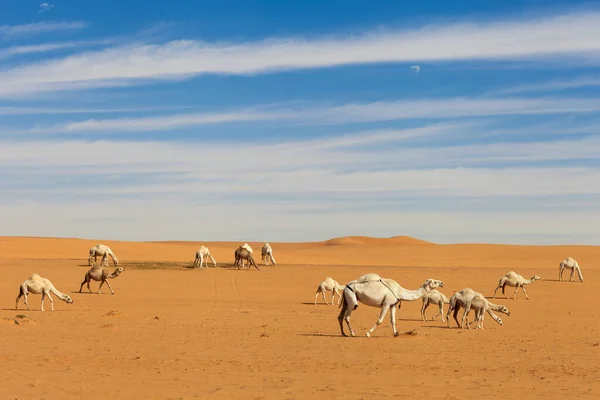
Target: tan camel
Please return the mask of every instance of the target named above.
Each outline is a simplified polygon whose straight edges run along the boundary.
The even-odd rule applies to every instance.
[[[82,291],[83,285],[87,283],[87,287],[91,294],[92,291],[90,285],[91,280],[97,281],[101,282],[98,289],[98,294],[102,294],[100,290],[103,284],[106,283],[110,290],[113,295],[115,294],[112,288],[108,279],[113,279],[119,276],[123,272],[125,268],[119,267],[114,270],[112,274],[109,271],[107,267],[98,266],[94,266],[88,270],[80,287],[79,292],[80,294]]]
[[[479,293],[468,287],[462,289],[459,291],[454,293],[449,300],[449,307],[446,316],[448,327],[450,327],[450,315],[453,311],[453,317],[456,322],[458,327],[464,328],[464,326],[467,314],[463,314],[463,319],[462,324],[458,322],[457,316],[461,307],[466,308],[467,304],[473,300]],[[503,306],[497,306],[493,303],[489,303],[489,309],[495,311],[502,312],[508,315],[510,315],[508,310]],[[487,312],[498,322],[497,316],[490,311]],[[473,322],[475,322],[475,320],[468,324],[470,325]]]
[[[516,293],[520,287],[525,294],[527,299],[530,299],[524,287],[526,285],[528,285],[536,281],[541,279],[538,275],[534,275],[531,279],[527,279],[513,271],[509,271],[500,279],[497,287],[494,292],[493,298],[495,298],[497,290],[501,288],[502,290],[502,294],[507,298],[505,294],[505,287],[508,286],[516,288],[513,295],[513,299],[516,299]]]
[[[240,246],[235,252],[235,258],[234,267],[237,266],[239,270],[241,265],[242,267],[243,265],[242,261],[245,260],[248,262],[248,268],[253,265],[256,269],[260,270],[260,269],[255,262],[252,256],[252,253],[242,246]]]
[[[576,260],[571,257],[568,257],[561,261],[559,268],[559,281],[563,281],[562,275],[565,269],[570,269],[571,271],[569,281],[572,281],[573,276],[575,271],[577,271],[580,281],[583,282],[583,278],[581,270]]]
[[[272,249],[268,242],[263,245],[263,246],[261,250],[262,261],[264,265],[269,265],[269,262],[272,262],[276,266],[276,262],[274,258]]]
[[[443,287],[442,280],[427,279],[418,290],[407,290],[391,279],[383,278],[376,274],[365,274],[358,279],[345,284],[342,301],[340,305],[341,309],[338,319],[342,335],[347,336],[344,331],[343,326],[344,319],[353,337],[355,333],[351,326],[350,321],[351,314],[358,306],[359,301],[369,306],[381,308],[380,316],[373,327],[364,334],[369,338],[375,328],[381,324],[389,308],[390,311],[390,319],[394,336],[398,335],[396,327],[396,305],[401,301],[413,301],[419,299],[427,292],[438,287]]]
[[[326,304],[329,304],[325,296],[326,291],[332,291],[332,301],[331,305],[334,305],[335,295],[336,293],[338,296],[338,304],[339,304],[342,296],[340,295],[339,290],[343,290],[345,286],[341,285],[331,277],[326,277],[319,285],[316,292],[314,304],[317,305],[317,298],[320,292]]]
[[[435,304],[439,306],[439,313],[430,319],[435,320],[440,314],[442,318],[442,322],[445,322],[443,311],[443,304],[449,304],[449,299],[442,293],[436,290],[432,290],[424,294],[422,298],[423,303],[421,310],[422,321],[426,321],[425,311],[430,304]]]
[[[97,257],[101,255],[101,265],[108,266],[108,256],[111,257],[115,266],[118,266],[119,261],[115,255],[109,247],[105,245],[101,244],[97,244],[97,245],[93,247],[89,250],[88,265],[92,266],[92,257],[94,260],[94,262],[97,262]]]
[[[207,262],[208,264],[208,258],[210,258],[216,268],[217,264],[214,258],[207,247],[203,245],[196,251],[196,253],[194,262],[193,266],[198,266],[201,270],[203,267],[203,261],[206,267],[208,267]]]
[[[15,311],[16,309],[17,311],[19,299],[23,296],[24,298],[24,302],[28,310],[30,310],[28,303],[28,294],[41,294],[41,311],[44,311],[44,301],[46,296],[50,299],[51,305],[51,311],[54,311],[54,303],[50,293],[55,294],[59,299],[64,301],[69,304],[73,304],[75,302],[67,295],[62,293],[56,289],[49,279],[41,277],[39,274],[34,273],[27,278],[21,285],[19,289],[19,294],[16,299]]]
[[[504,305],[498,305],[488,301],[481,293],[476,293],[471,299],[466,302],[463,317],[463,328],[468,315],[471,309],[475,310],[475,315],[476,329],[484,329],[483,324],[485,313],[486,311],[498,324],[503,325],[502,319],[492,312],[494,311],[498,311],[510,316],[510,312]],[[466,324],[470,330],[471,328],[471,323]]]

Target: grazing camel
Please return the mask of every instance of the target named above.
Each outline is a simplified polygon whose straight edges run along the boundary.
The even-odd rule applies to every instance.
[[[91,294],[92,291],[90,285],[91,280],[97,281],[101,282],[98,290],[98,294],[101,294],[100,289],[105,282],[113,295],[115,294],[108,280],[109,279],[113,279],[119,276],[123,272],[125,268],[119,267],[114,270],[112,274],[109,271],[107,267],[98,266],[94,266],[88,270],[80,287],[79,292],[80,294],[82,291],[83,285],[87,283],[87,287]]]
[[[102,244],[98,244],[89,250],[88,265],[92,266],[92,257],[94,260],[94,262],[97,262],[97,257],[101,255],[101,265],[108,266],[108,256],[111,257],[115,266],[118,266],[119,262],[116,256],[108,246]]]
[[[49,279],[41,277],[38,273],[34,273],[27,278],[21,285],[19,289],[19,294],[16,299],[15,311],[16,309],[17,311],[19,299],[23,296],[24,298],[24,302],[28,310],[30,310],[28,303],[28,294],[41,294],[41,311],[44,311],[44,302],[46,295],[50,299],[51,305],[51,311],[54,311],[54,306],[52,297],[50,296],[50,292],[56,295],[60,299],[69,304],[73,304],[75,302],[67,295],[62,293],[56,289]]]
[[[239,270],[241,265],[243,266],[242,261],[244,260],[248,261],[248,267],[249,269],[252,264],[256,269],[260,270],[260,269],[256,264],[252,256],[252,253],[242,246],[240,246],[235,252],[235,258],[234,267],[237,266]]]
[[[464,328],[465,323],[469,312],[464,312],[462,320],[462,324],[458,322],[457,315],[461,307],[466,309],[473,302],[473,299],[477,297],[478,301],[474,307],[479,307],[480,298],[483,298],[486,302],[485,308],[480,315],[481,319],[483,318],[483,311],[487,311],[493,319],[500,324],[502,324],[502,320],[491,311],[501,312],[507,315],[511,315],[506,307],[501,305],[497,305],[488,301],[481,293],[476,292],[472,289],[467,287],[453,294],[449,301],[449,308],[446,317],[449,328],[450,326],[450,313],[453,312],[454,319],[459,327]],[[475,320],[467,324],[470,324],[477,321],[477,314]]]
[[[206,267],[208,267],[208,258],[210,258],[216,268],[217,264],[214,258],[207,247],[203,245],[196,251],[196,253],[194,262],[193,266],[198,266],[201,270],[203,267],[203,261]]]
[[[483,324],[485,313],[486,311],[498,324],[503,325],[503,320],[492,311],[498,311],[510,316],[510,312],[504,305],[498,305],[488,301],[481,293],[477,293],[465,304],[465,308],[463,316],[463,323],[462,327],[464,328],[464,324],[471,309],[475,310],[476,314],[474,322],[476,322],[476,329],[484,329]],[[467,327],[471,329],[470,322]]]
[[[439,313],[430,319],[435,320],[440,314],[442,318],[442,322],[445,322],[443,311],[443,304],[449,304],[449,299],[442,293],[436,290],[432,290],[424,294],[422,298],[423,303],[421,310],[422,321],[426,321],[425,311],[430,304],[435,304],[439,306]]]
[[[239,247],[246,249],[252,256],[253,250],[249,244],[247,243],[243,243],[245,244]],[[241,262],[241,263],[242,268],[245,264],[243,259]]]
[[[573,276],[575,271],[577,271],[580,281],[583,282],[583,278],[581,270],[576,260],[571,257],[568,257],[561,261],[559,268],[559,281],[563,281],[562,275],[565,269],[570,269],[571,271],[569,281],[572,281]]]
[[[351,326],[350,321],[351,314],[358,306],[358,302],[374,307],[378,307],[382,309],[379,317],[375,325],[365,334],[368,338],[378,325],[382,323],[389,308],[394,337],[398,335],[396,327],[396,306],[401,300],[408,301],[413,301],[419,299],[427,292],[438,287],[443,287],[443,283],[441,280],[427,279],[418,290],[407,290],[391,279],[383,278],[376,274],[365,274],[358,279],[347,283],[343,291],[344,296],[340,305],[341,309],[338,319],[342,335],[347,336],[344,331],[343,326],[343,321],[345,320],[352,336],[356,335]]]
[[[495,298],[497,290],[501,288],[502,290],[502,294],[507,298],[505,294],[505,287],[508,286],[516,288],[513,295],[513,299],[516,299],[516,293],[520,287],[525,294],[527,300],[529,297],[524,287],[524,286],[532,283],[537,280],[541,279],[538,275],[534,275],[530,280],[526,279],[522,276],[513,271],[510,271],[502,277],[499,281],[498,285],[494,292],[493,298]]]
[[[325,296],[326,291],[332,291],[332,301],[331,305],[334,305],[335,295],[336,293],[338,296],[338,305],[342,297],[339,292],[339,290],[343,290],[345,286],[340,284],[331,277],[326,277],[319,285],[316,292],[314,305],[318,304],[317,303],[317,298],[320,292],[326,304],[329,304]]]
[[[264,265],[269,265],[269,262],[272,262],[276,266],[276,262],[274,258],[272,249],[268,242],[263,245],[263,246],[261,250],[262,261]]]

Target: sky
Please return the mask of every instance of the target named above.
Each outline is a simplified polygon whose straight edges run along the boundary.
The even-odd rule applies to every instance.
[[[155,240],[317,241],[350,234],[383,237],[407,235],[439,243],[599,244],[600,231],[600,3],[571,1],[351,1],[155,1],[58,1],[0,0],[0,235],[45,236],[144,241]]]

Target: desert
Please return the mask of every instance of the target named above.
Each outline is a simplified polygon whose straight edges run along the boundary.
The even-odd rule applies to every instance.
[[[260,269],[233,268],[234,252],[241,242],[139,242],[27,237],[1,237],[0,241],[1,361],[3,369],[0,391],[3,398],[122,398],[167,399],[217,398],[306,398],[317,395],[332,398],[374,398],[407,396],[454,399],[466,396],[516,398],[597,398],[599,391],[600,316],[593,310],[600,277],[595,261],[600,255],[600,246],[533,246],[478,244],[439,245],[408,237],[379,238],[347,237],[318,242],[284,243],[269,241],[278,264],[265,266],[255,254]],[[502,326],[487,318],[484,330],[459,329],[452,319],[449,327],[439,319],[429,320],[438,306],[428,308],[428,321],[421,321],[421,300],[403,302],[396,315],[399,335],[394,338],[388,316],[369,338],[364,334],[376,321],[381,309],[362,304],[351,314],[356,337],[341,337],[338,322],[339,305],[326,305],[320,297],[314,305],[315,291],[324,277],[331,276],[342,285],[370,272],[395,280],[406,289],[417,289],[426,278],[442,279],[445,287],[437,289],[448,297],[464,287],[471,287],[491,298],[500,278],[511,269],[526,277],[539,275],[541,279],[527,286],[528,301],[521,290],[513,300],[514,288],[506,287],[506,300],[499,290],[494,301],[511,309]],[[116,293],[112,296],[106,287],[97,295],[99,282],[91,281],[92,293],[77,291],[88,270],[88,249],[101,242],[113,250],[125,272],[110,282]],[[75,304],[67,304],[54,297],[55,311],[40,312],[40,295],[29,295],[29,312],[21,302],[17,311],[14,307],[20,284],[33,272],[49,278],[57,289],[70,296]],[[585,280],[558,280],[559,262],[569,255],[578,260]],[[217,261],[217,267],[192,268],[195,252],[204,243]],[[248,242],[258,255],[263,242]]]

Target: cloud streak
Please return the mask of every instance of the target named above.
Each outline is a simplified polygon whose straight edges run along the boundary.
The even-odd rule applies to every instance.
[[[380,32],[346,37],[327,37],[319,39],[273,38],[256,42],[226,43],[210,43],[188,40],[173,41],[160,45],[131,45],[106,49],[18,67],[0,72],[0,80],[9,83],[0,90],[0,95],[71,89],[73,84],[95,83],[105,87],[122,80],[129,81],[186,78],[201,74],[222,74],[251,75],[293,70],[364,64],[399,62],[534,60],[540,61],[568,55],[571,63],[592,59],[599,60],[600,48],[600,12],[592,11],[527,20],[485,21],[477,23],[462,23],[424,26],[418,29]],[[16,27],[4,30],[19,32]]]
[[[42,22],[17,25],[0,25],[0,38],[9,39],[16,37],[59,31],[67,31],[83,29],[87,27],[87,23],[81,21],[67,22],[62,22],[42,21]]]

